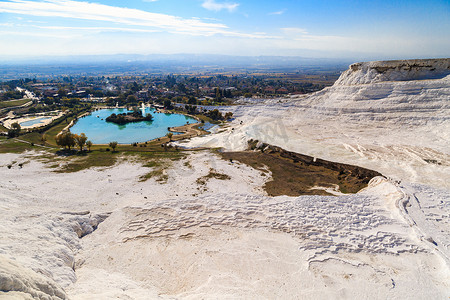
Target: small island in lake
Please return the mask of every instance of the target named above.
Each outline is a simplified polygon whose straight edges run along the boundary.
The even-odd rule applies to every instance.
[[[148,121],[152,121],[154,117],[150,114],[146,114],[146,116],[143,116],[142,112],[138,111],[133,112],[118,114],[113,113],[108,117],[106,119],[107,122],[112,122],[121,125],[133,122]]]

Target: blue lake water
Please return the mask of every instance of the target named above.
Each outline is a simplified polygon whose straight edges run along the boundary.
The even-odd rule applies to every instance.
[[[112,141],[116,141],[121,144],[130,144],[136,142],[142,142],[165,136],[169,132],[168,127],[184,126],[187,122],[196,124],[197,120],[180,114],[172,114],[156,113],[154,109],[150,108],[146,108],[144,114],[151,113],[154,120],[150,122],[146,121],[130,123],[123,125],[118,125],[104,120],[113,113],[118,114],[128,112],[126,109],[120,108],[116,109],[104,109],[93,112],[89,115],[79,119],[75,125],[70,128],[70,132],[78,134],[83,133],[95,144],[107,144]]]

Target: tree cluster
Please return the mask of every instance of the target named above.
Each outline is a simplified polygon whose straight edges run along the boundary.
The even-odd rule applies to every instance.
[[[192,114],[192,115],[197,113],[197,106],[193,105],[185,105],[184,107],[186,111],[190,114]]]
[[[8,131],[8,136],[9,138],[13,138],[19,136],[21,129],[21,125],[16,122],[11,124],[11,128]]]
[[[217,121],[220,120],[228,120],[232,118],[233,114],[232,112],[228,112],[224,115],[217,109],[213,109],[215,110],[212,110],[205,112],[205,115],[213,120]]]
[[[118,114],[113,113],[108,117],[106,119],[107,122],[110,122],[121,125],[133,122],[148,121],[152,121],[154,117],[150,114],[146,114],[144,117],[141,111],[134,111],[134,112]]]
[[[68,131],[65,131],[56,136],[55,139],[57,144],[65,149],[67,148],[69,150],[73,147],[74,147],[76,143],[75,140],[75,135]]]
[[[0,101],[13,100],[22,99],[24,96],[24,92],[22,92],[15,90],[10,90],[12,91],[3,92],[5,93],[0,93]]]
[[[88,141],[86,135],[83,133],[79,134],[74,134],[68,131],[65,131],[56,136],[56,141],[57,145],[69,150],[76,145],[77,146],[78,146],[80,151],[84,151],[83,150],[84,145],[87,145],[89,150],[91,149],[92,143],[91,141]]]
[[[173,106],[171,100],[167,99],[165,99],[163,103],[164,107],[164,108],[169,109],[173,109]]]

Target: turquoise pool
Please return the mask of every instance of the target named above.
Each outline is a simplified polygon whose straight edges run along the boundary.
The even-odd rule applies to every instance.
[[[112,141],[116,141],[121,144],[130,144],[136,142],[143,142],[164,136],[169,132],[167,128],[185,125],[187,122],[192,123],[196,123],[196,119],[179,114],[172,114],[156,113],[154,109],[150,108],[145,108],[145,114],[150,112],[153,116],[153,121],[149,122],[147,121],[118,125],[114,123],[106,122],[105,119],[113,113],[124,113],[128,110],[121,108],[115,109],[104,109],[92,112],[90,115],[80,118],[75,125],[70,128],[71,132],[76,134],[85,133],[89,140],[96,144],[106,144]]]
[[[53,117],[44,116],[43,117],[39,117],[28,121],[22,122],[19,124],[23,127],[27,127],[32,126],[36,124],[42,123],[52,118]]]

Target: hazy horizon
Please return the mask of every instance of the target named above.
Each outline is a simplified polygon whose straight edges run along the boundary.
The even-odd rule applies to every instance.
[[[91,75],[120,74],[124,75],[171,74],[200,74],[219,73],[223,72],[236,74],[249,73],[295,73],[316,72],[317,70],[340,71],[347,69],[348,65],[354,62],[353,60],[275,56],[260,56],[256,57],[212,55],[177,54],[179,55],[96,55],[29,58],[23,58],[18,60],[4,61],[0,60],[0,81],[23,78],[30,78],[65,75]]]

